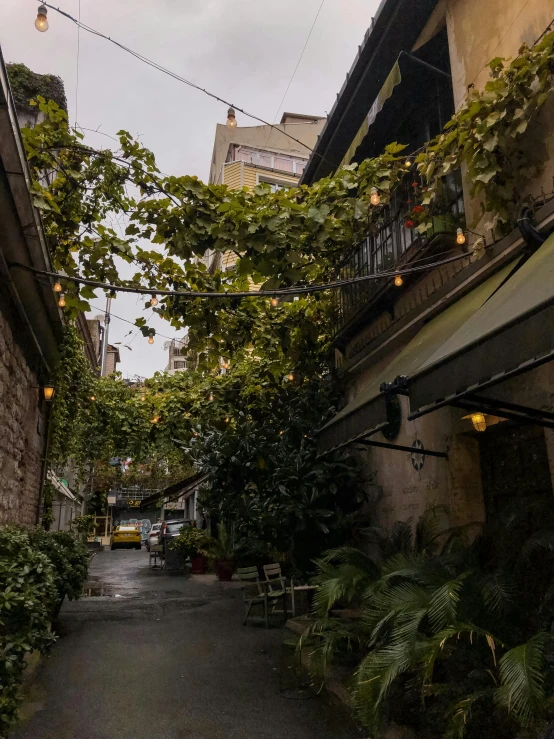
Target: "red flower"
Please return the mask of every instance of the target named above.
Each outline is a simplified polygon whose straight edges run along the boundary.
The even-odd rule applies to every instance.
[[[412,220],[406,220],[405,223],[405,227],[410,229],[414,227],[415,226],[415,222]]]
[[[423,206],[419,205],[416,205],[413,207],[413,211],[417,213],[420,213],[424,211],[424,210]]]

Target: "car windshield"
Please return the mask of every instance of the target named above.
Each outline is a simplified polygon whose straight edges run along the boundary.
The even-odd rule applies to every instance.
[[[161,524],[153,524],[152,528],[150,532],[151,534],[159,531],[161,527]]]
[[[120,526],[115,530],[118,532],[136,532],[136,527],[130,526]]]
[[[167,533],[174,534],[174,533],[178,533],[182,527],[187,525],[187,523],[183,521],[179,521],[181,522],[169,523],[167,525]]]

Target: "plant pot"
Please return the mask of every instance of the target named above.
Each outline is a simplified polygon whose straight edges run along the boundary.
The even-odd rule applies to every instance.
[[[199,555],[191,558],[191,574],[205,574],[206,568],[206,559],[203,555]]]
[[[215,569],[217,578],[221,581],[231,581],[235,568],[235,564],[234,560],[226,560],[222,559],[215,562]]]

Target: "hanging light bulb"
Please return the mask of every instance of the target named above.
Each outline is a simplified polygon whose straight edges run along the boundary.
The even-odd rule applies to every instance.
[[[154,335],[151,334],[148,339],[148,343],[151,345],[155,344],[154,343]]]
[[[145,401],[146,399],[146,397],[143,393],[141,396],[141,401]]]
[[[229,417],[226,417],[225,420],[226,423],[229,423],[230,420]]]
[[[209,400],[212,401],[214,400],[214,396],[213,393],[210,393]]]
[[[40,32],[45,32],[49,29],[49,24],[47,18],[47,8],[41,4],[38,8],[37,17],[35,21],[35,28]]]
[[[59,293],[61,293],[63,289],[61,284],[59,282],[55,282],[57,283],[54,283],[53,288],[54,292]]]
[[[280,430],[279,434],[282,435],[283,435],[284,431],[282,430]]]
[[[458,227],[457,231],[456,242],[461,245],[465,243],[466,241],[466,237],[462,229]]]
[[[395,278],[394,282],[395,286],[399,287],[402,286],[403,282],[403,279],[401,275],[396,275]]]
[[[234,108],[230,107],[228,110],[228,116],[226,125],[230,128],[234,128],[237,127],[237,123]]]
[[[404,164],[405,168],[408,169],[410,168],[412,163],[411,162],[410,158],[407,158]]]
[[[274,297],[271,298],[270,303],[272,307],[277,307],[279,303],[278,298],[274,296]]]
[[[94,395],[91,395],[90,398],[91,401],[95,401],[96,399]]]
[[[157,306],[159,302],[155,294],[153,294],[150,302],[152,307],[153,306]]]
[[[151,419],[151,423],[155,424],[158,423],[159,419],[160,419],[159,415],[156,415],[155,417]]]
[[[372,187],[370,193],[371,191],[371,196],[370,198],[371,204],[375,206],[380,204],[380,196],[378,191],[376,187]]]
[[[294,375],[291,371],[286,378],[291,382],[294,380]]]
[[[66,306],[66,302],[64,297],[65,296],[61,295],[58,301],[58,303],[59,307],[63,307],[62,308]]]

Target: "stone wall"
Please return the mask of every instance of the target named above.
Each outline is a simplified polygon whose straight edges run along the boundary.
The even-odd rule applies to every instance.
[[[38,507],[43,455],[46,441],[46,407],[41,408],[37,377],[31,370],[21,349],[16,342],[8,320],[0,312],[0,524],[13,523],[32,525],[36,523]]]

